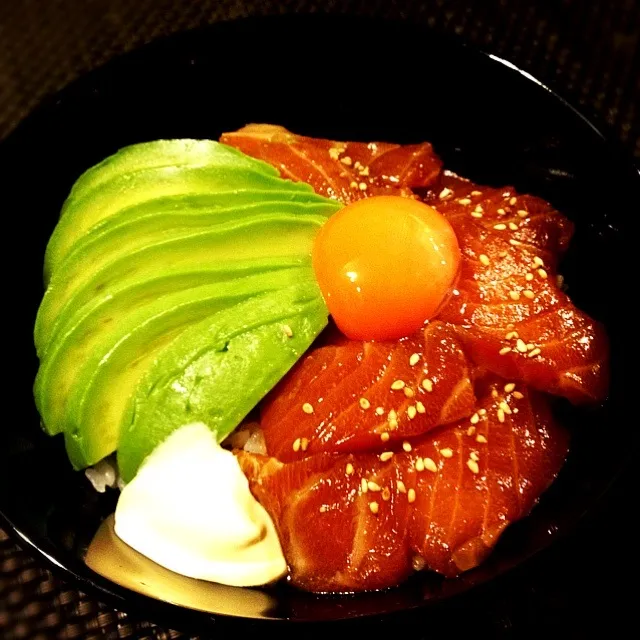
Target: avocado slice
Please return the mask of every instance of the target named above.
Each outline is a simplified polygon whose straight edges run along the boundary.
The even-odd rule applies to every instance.
[[[219,191],[251,188],[265,191],[282,189],[285,184],[293,190],[307,191],[311,197],[316,198],[309,186],[302,183],[290,183],[279,178],[276,170],[259,161],[252,160],[236,151],[227,153],[231,149],[218,144],[223,148],[220,159],[205,165],[163,166],[137,170],[131,173],[117,173],[111,178],[98,184],[92,189],[84,189],[66,200],[60,219],[49,241],[45,255],[45,279],[46,283],[77,240],[96,224],[126,207],[164,196],[212,193]],[[254,169],[247,169],[247,163],[256,164]]]
[[[303,276],[307,268],[294,267],[273,272],[260,273],[225,282],[218,282],[189,289],[183,289],[159,298],[148,298],[138,306],[118,316],[106,314],[100,307],[92,313],[84,316],[59,339],[42,362],[36,378],[35,389],[36,401],[47,432],[53,434],[68,430],[74,432],[80,429],[72,411],[74,396],[90,393],[91,382],[101,369],[111,371],[116,364],[124,359],[128,374],[139,369],[131,364],[145,355],[150,355],[169,339],[171,333],[231,305],[264,291],[289,285]],[[103,390],[115,404],[125,395],[113,379],[108,381]],[[103,412],[94,417],[99,420],[98,432],[102,439],[109,431],[109,417]]]
[[[41,305],[36,323],[36,341],[41,357],[45,355],[53,335],[58,332],[56,324],[63,321],[68,305],[78,310],[97,296],[105,297],[111,295],[111,288],[151,277],[160,270],[167,267],[187,269],[213,263],[232,268],[235,262],[261,258],[265,256],[297,256],[308,259],[314,237],[326,218],[321,215],[299,215],[273,213],[230,221],[200,229],[163,230],[157,234],[147,233],[140,239],[133,237],[117,243],[101,243],[92,251],[77,253],[78,263],[68,265],[67,272],[77,276],[70,279],[61,277],[49,287]]]
[[[332,201],[309,202],[308,194],[304,193],[305,199],[298,202],[261,200],[256,192],[247,191],[242,193],[222,198],[211,196],[194,196],[151,200],[140,205],[128,208],[106,220],[104,224],[95,227],[75,244],[72,250],[52,277],[38,312],[34,332],[34,339],[38,355],[43,354],[62,311],[79,289],[90,281],[92,276],[103,266],[123,255],[131,255],[139,248],[151,245],[161,240],[185,236],[193,232],[212,229],[214,225],[239,221],[244,218],[257,219],[262,216],[277,213],[295,216],[318,215],[330,216],[338,208]]]
[[[203,421],[215,432],[219,441],[223,440],[290,368],[326,325],[328,313],[314,282],[310,284],[299,284],[254,297],[216,314],[185,330],[163,349],[140,382],[125,414],[118,449],[119,470],[125,482],[131,480],[144,458],[175,429],[190,422]],[[67,438],[68,449],[74,456],[78,451],[76,443],[70,444]],[[282,329],[285,325],[292,329],[291,337]]]

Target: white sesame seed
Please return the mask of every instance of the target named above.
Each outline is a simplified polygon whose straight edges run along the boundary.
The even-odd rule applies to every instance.
[[[368,484],[365,478],[362,478],[361,481],[361,491],[363,494],[368,492]]]
[[[282,329],[285,335],[290,338],[293,336],[293,332],[291,328],[288,324],[284,324],[283,326],[282,324]]]
[[[499,404],[500,410],[501,408],[504,412],[504,413],[509,415],[513,412],[512,411],[510,407],[505,401],[501,401]]]
[[[466,433],[468,436],[472,436],[476,432],[476,428],[475,426],[471,426],[467,429]]]
[[[383,407],[377,407],[375,411],[375,414],[381,416],[383,415],[385,411]]]
[[[485,254],[480,254],[479,259],[480,262],[485,266],[489,266],[490,262],[490,261],[489,257]]]
[[[380,438],[382,442],[386,442],[390,439],[390,435],[388,432],[384,432],[380,434]]]
[[[302,409],[304,413],[308,414],[312,414],[314,413],[314,409],[312,405],[311,404],[307,402],[302,405]]]
[[[405,387],[404,390],[404,394],[407,398],[411,398],[415,396],[413,389],[412,389],[409,387]]]
[[[520,299],[520,293],[516,291],[513,290],[509,292],[509,296],[512,300],[517,301]]]
[[[525,280],[527,281],[531,281],[535,278],[534,277],[533,273],[529,272],[525,275]]]
[[[527,343],[526,346],[527,350],[530,351],[534,349],[535,345],[532,343]]]
[[[441,199],[444,199],[450,195],[451,195],[452,192],[451,189],[444,187],[446,188],[443,188],[439,195],[440,200]]]
[[[471,195],[474,196],[478,196],[482,195],[482,192],[477,190],[473,190],[472,192],[471,190]]]
[[[528,299],[534,299],[535,297],[534,291],[527,289],[523,291],[523,295]]]
[[[517,331],[512,331],[508,333],[507,333],[505,337],[508,340],[515,339],[519,338],[519,335]]]
[[[420,358],[420,354],[416,353],[413,353],[410,357],[409,362],[410,366],[414,366],[419,362]]]
[[[362,191],[368,190],[367,189],[367,185],[365,182],[361,182],[358,184],[358,188]]]
[[[509,239],[509,243],[513,246],[520,246],[522,243],[519,241],[512,238],[513,239]]]
[[[418,457],[415,462],[415,467],[416,471],[421,472],[425,470],[424,462],[423,458],[419,457]]]
[[[409,419],[412,420],[416,415],[417,411],[415,406],[412,405],[407,408],[407,414]]]
[[[439,453],[445,458],[450,458],[453,456],[453,452],[451,448],[444,448],[439,450]]]
[[[498,419],[500,423],[504,423],[505,419],[505,414],[503,410],[502,409],[498,409],[497,414]]]
[[[540,354],[541,352],[542,351],[538,348],[534,348],[533,350],[529,352],[528,357],[531,358],[536,356]]]
[[[472,459],[468,459],[470,460],[467,460],[467,466],[470,470],[472,473],[477,474],[479,473],[479,467],[478,462]]]
[[[292,447],[294,452],[298,452],[300,449],[301,443],[301,439],[299,438],[297,438],[293,443]]]
[[[485,408],[480,408],[478,412],[480,416],[482,416],[486,415],[487,411]]]
[[[378,513],[379,509],[379,506],[377,502],[374,501],[370,503],[369,502],[369,506],[370,510],[374,515]]]
[[[341,158],[340,161],[341,162],[346,165],[349,166],[352,164],[352,161],[350,157],[349,156],[345,156]]]
[[[524,394],[518,391],[514,391],[513,393],[513,397],[517,399],[521,399],[524,398]]]
[[[509,229],[513,231],[517,230],[518,229],[518,225],[517,225],[513,222],[509,222],[508,225]]]
[[[474,218],[479,219],[483,217],[483,213],[479,211],[472,211],[470,215]]]
[[[544,267],[544,262],[539,256],[535,256],[533,259],[533,263],[535,267]]]
[[[507,227],[506,224],[500,223],[495,225],[492,227],[496,230],[506,230]]]
[[[504,209],[502,208],[498,208],[497,211],[498,215],[504,215],[506,213]]]
[[[396,483],[397,491],[400,493],[406,493],[406,488],[404,483],[402,480],[398,480]]]
[[[547,272],[542,268],[539,268],[537,272],[538,274],[541,278],[546,279],[548,276]]]
[[[488,442],[487,438],[483,435],[482,434],[478,434],[476,437],[476,442],[480,443],[484,443],[483,444]]]
[[[422,414],[426,413],[426,409],[424,405],[421,401],[417,401],[419,402],[416,402],[416,409],[418,413]]]
[[[432,392],[433,388],[433,382],[430,378],[425,378],[422,382],[422,387],[428,392]]]
[[[301,437],[301,442],[300,447],[302,451],[306,451],[308,447],[309,443],[309,441],[308,439],[303,437],[302,439]]]
[[[346,465],[345,472],[347,475],[352,475],[354,472],[354,468],[352,464],[350,463],[349,463]]]
[[[435,473],[438,469],[437,465],[433,459],[429,457],[425,457],[423,460],[425,469],[427,469],[427,470]]]
[[[499,355],[505,355],[510,352],[511,352],[512,348],[507,346],[502,348],[501,348],[499,352]]]
[[[324,513],[328,511],[329,509],[328,505],[321,505],[320,510],[319,508],[320,513]]]
[[[475,413],[471,416],[470,421],[472,425],[476,425],[479,421],[480,418],[478,413]]]
[[[506,393],[510,393],[515,389],[516,385],[516,384],[512,382],[510,383],[505,384],[504,389],[504,390]]]
[[[515,197],[511,197],[509,201],[509,204],[512,206],[516,204],[517,202],[517,198]]]
[[[392,451],[386,451],[382,453],[381,453],[379,457],[379,459],[383,462],[385,462],[389,460],[394,456],[394,452]]]
[[[408,490],[407,499],[410,504],[411,503],[415,502],[416,498],[416,494],[414,489],[412,488]]]
[[[409,452],[412,450],[412,446],[408,441],[404,441],[402,444],[402,447],[405,452]]]
[[[381,488],[376,482],[372,481],[368,481],[367,484],[368,490],[374,492],[378,492],[382,489]]]
[[[458,203],[462,205],[467,205],[471,204],[471,200],[468,198],[463,198],[458,200]]]
[[[397,414],[395,410],[391,409],[388,413],[388,421],[390,422],[397,421]]]
[[[523,340],[519,338],[516,343],[516,347],[519,352],[524,353],[528,350],[527,349],[526,345]]]
[[[522,218],[526,218],[528,216],[528,212],[525,210],[518,210],[517,213],[518,216]]]
[[[360,407],[365,410],[369,409],[371,405],[370,404],[370,403],[366,398],[362,397],[359,401]]]
[[[354,188],[358,188],[358,183],[355,181],[351,181],[350,183],[350,187],[356,189]]]
[[[395,380],[391,385],[391,389],[394,390],[400,390],[404,388],[406,383],[402,380]]]
[[[475,452],[471,451],[469,455],[470,459],[477,462],[479,459],[479,455]]]

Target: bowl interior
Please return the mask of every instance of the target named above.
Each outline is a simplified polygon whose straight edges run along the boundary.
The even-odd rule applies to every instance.
[[[271,620],[331,620],[385,613],[436,603],[499,576],[547,546],[556,536],[569,531],[604,491],[627,461],[627,455],[602,456],[601,430],[614,423],[625,441],[625,382],[621,374],[622,310],[614,283],[622,263],[626,203],[633,201],[639,185],[638,173],[609,147],[599,131],[543,86],[502,61],[407,24],[315,16],[248,20],[223,24],[162,40],[117,60],[79,80],[36,111],[0,147],[0,163],[4,177],[6,237],[17,243],[21,262],[8,275],[13,302],[8,320],[11,370],[9,387],[14,418],[4,421],[0,451],[0,508],[9,528],[84,587],[125,608],[136,606],[170,616],[187,615],[202,625],[212,624],[208,613]],[[395,590],[353,597],[317,597],[282,586],[265,590],[243,590],[208,584],[204,607],[156,592],[167,603],[142,595],[155,565],[140,568],[136,579],[106,579],[87,567],[83,559],[99,526],[114,509],[116,493],[95,494],[82,474],[71,471],[60,440],[43,436],[30,391],[38,364],[32,342],[32,327],[42,292],[42,265],[45,247],[68,189],[83,170],[125,145],[146,140],[178,137],[213,138],[251,122],[277,123],[302,134],[344,139],[408,142],[430,140],[448,168],[482,183],[507,185],[547,198],[576,222],[577,232],[562,269],[575,303],[606,324],[612,341],[613,369],[611,397],[604,407],[578,410],[559,403],[561,418],[573,431],[573,448],[565,469],[531,516],[509,529],[485,565],[453,581],[421,574]],[[172,601],[203,610],[184,613]]]

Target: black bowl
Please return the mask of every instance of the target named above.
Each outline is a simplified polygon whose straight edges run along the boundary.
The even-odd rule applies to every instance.
[[[11,302],[5,316],[9,352],[6,402],[13,407],[2,429],[0,453],[0,505],[5,526],[27,546],[85,589],[123,609],[136,609],[178,624],[209,628],[226,616],[265,620],[320,621],[378,615],[434,605],[502,575],[546,547],[558,536],[572,530],[627,463],[632,449],[623,445],[607,452],[603,432],[615,428],[617,443],[629,443],[632,429],[623,359],[628,340],[625,309],[616,283],[623,275],[625,214],[640,192],[639,172],[609,145],[600,131],[546,87],[502,59],[473,50],[412,25],[316,16],[261,19],[222,24],[165,39],[114,61],[78,81],[39,108],[0,146],[6,237],[19,261],[5,272]],[[531,516],[509,529],[485,565],[449,582],[432,575],[419,575],[395,590],[357,596],[324,597],[301,593],[284,585],[272,590],[245,590],[211,586],[204,613],[135,593],[153,591],[143,574],[117,584],[89,569],[83,560],[95,532],[115,506],[116,492],[99,495],[92,491],[83,474],[71,471],[60,440],[43,436],[30,391],[38,364],[32,342],[32,326],[42,293],[42,265],[45,247],[64,198],[75,179],[85,169],[125,145],[146,140],[177,137],[212,138],[250,122],[279,123],[298,133],[341,139],[404,141],[430,140],[449,168],[482,183],[510,185],[548,199],[577,223],[577,233],[563,269],[574,302],[607,325],[612,342],[613,375],[610,399],[602,408],[579,410],[560,404],[561,417],[574,431],[573,446],[567,465]],[[183,601],[167,594],[169,602]]]

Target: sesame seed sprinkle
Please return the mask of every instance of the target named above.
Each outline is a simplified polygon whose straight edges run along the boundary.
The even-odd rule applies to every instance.
[[[379,506],[377,502],[374,501],[369,503],[369,507],[371,512],[375,515],[376,514],[378,514],[379,510]]]
[[[471,190],[471,195],[474,196],[478,196],[482,195],[482,192],[477,190],[473,190],[472,192]]]
[[[450,458],[453,456],[453,452],[451,448],[444,448],[439,450],[439,453],[445,458]]]
[[[470,421],[472,425],[476,425],[479,421],[480,418],[478,413],[475,413],[471,416]]]
[[[513,246],[520,246],[522,243],[519,241],[512,238],[512,239],[509,240],[509,243]]]
[[[426,469],[431,472],[437,472],[438,468],[437,464],[435,462],[432,458],[428,457],[423,458],[425,470]]]
[[[483,217],[483,213],[480,211],[474,211],[469,215],[474,218],[479,219]]]
[[[329,509],[328,505],[321,505],[320,510],[319,508],[320,513],[324,513],[328,511]]]
[[[382,453],[381,453],[379,457],[379,459],[383,462],[389,461],[394,455],[394,451],[386,451]]]
[[[402,380],[395,380],[391,385],[391,389],[394,390],[400,390],[404,388],[406,383]]]
[[[415,502],[416,498],[416,494],[414,489],[412,488],[408,490],[407,499],[410,504],[411,503]]]
[[[444,199],[450,195],[451,195],[452,191],[451,189],[444,187],[446,188],[443,188],[439,195],[440,200],[441,199]]]
[[[500,423],[504,423],[505,419],[505,413],[502,409],[498,409],[497,414],[498,420]]]
[[[391,409],[388,413],[388,422],[397,421],[397,414],[395,410]]]
[[[542,268],[539,268],[537,272],[540,277],[544,279],[546,279],[548,276],[547,272]]]
[[[469,455],[470,459],[477,462],[479,459],[479,455],[475,452],[472,451]]]
[[[288,324],[284,324],[282,327],[283,332],[286,336],[290,338],[293,336],[293,332],[291,328]]]
[[[294,452],[298,452],[300,449],[301,444],[301,440],[302,439],[298,438],[293,442],[292,448]]]
[[[406,493],[406,488],[404,483],[401,479],[396,482],[396,486],[398,493]]]
[[[506,213],[505,209],[501,208],[500,208],[496,210],[499,215],[504,215]]]
[[[505,401],[501,401],[499,404],[500,409],[504,411],[504,413],[509,415],[513,413],[510,407]]]
[[[499,355],[505,355],[513,350],[511,348],[511,347],[506,346],[501,349],[500,348]]]
[[[535,278],[534,277],[533,273],[529,272],[525,275],[525,280],[530,282],[531,281]]]
[[[367,185],[365,182],[361,182],[358,184],[358,188],[362,191],[368,190],[367,189]]]
[[[510,393],[515,389],[516,385],[516,384],[512,382],[510,383],[505,384],[504,389],[504,390],[506,393]]]
[[[345,156],[340,159],[340,162],[348,166],[350,166],[352,163],[352,159],[349,157],[351,156]]]
[[[508,333],[507,333],[505,337],[508,340],[515,339],[519,338],[519,335],[517,331],[512,331]]]
[[[507,226],[503,223],[499,223],[495,225],[492,227],[496,230],[501,230],[499,231],[506,230]]]
[[[417,401],[419,402],[416,402],[416,409],[418,413],[422,414],[426,413],[426,409],[424,405],[421,401]]]
[[[382,442],[386,442],[390,439],[390,435],[388,432],[384,432],[380,434],[380,438]]]
[[[541,352],[542,351],[538,348],[534,348],[533,350],[529,352],[528,357],[531,358],[536,356],[540,354]]]
[[[527,289],[523,291],[523,295],[528,299],[534,299],[535,295],[533,291],[529,289]]]
[[[479,467],[478,462],[472,459],[468,459],[470,460],[467,460],[467,466],[472,473],[477,474],[479,473]]]
[[[425,378],[422,382],[422,387],[428,392],[432,392],[433,390],[433,382],[430,378]]]
[[[475,426],[471,426],[467,429],[466,433],[468,436],[472,436],[474,435],[476,431],[476,427]]]
[[[486,408],[480,408],[478,412],[480,416],[482,416],[486,415],[487,411]]]
[[[372,481],[368,481],[367,484],[368,490],[373,492],[377,492],[381,491],[381,488],[376,482]]]
[[[497,398],[498,396],[498,391],[496,389],[492,389],[491,394],[492,398]]]
[[[513,222],[509,222],[508,225],[509,229],[513,231],[515,231],[518,229],[518,225]]]
[[[515,205],[517,203],[517,199],[515,196],[510,198],[509,203],[511,206]]]
[[[402,447],[405,452],[409,452],[412,450],[412,446],[409,441],[405,441],[402,443]]]
[[[361,482],[361,491],[363,494],[368,492],[368,484],[366,479],[362,477]]]
[[[544,267],[544,262],[539,256],[535,256],[533,260],[533,263],[535,267]]]
[[[420,358],[420,354],[416,353],[413,353],[410,357],[409,362],[410,366],[414,366],[419,362]]]
[[[345,470],[345,473],[348,475],[352,475],[354,472],[354,468],[352,464],[351,463],[347,463]]]
[[[517,213],[518,216],[522,218],[526,218],[528,216],[528,212],[525,210],[518,210]]]
[[[517,399],[521,399],[524,398],[524,394],[518,391],[514,391],[513,393],[513,397]]]
[[[407,398],[411,398],[415,395],[413,389],[412,389],[409,387],[405,387],[404,390],[404,394]]]
[[[519,352],[524,353],[527,351],[527,347],[523,340],[519,338],[516,343],[516,347]]]
[[[307,414],[312,414],[314,413],[314,409],[312,405],[311,404],[307,402],[302,405],[302,411]]]
[[[424,461],[422,457],[418,457],[415,462],[415,467],[416,471],[420,472],[424,471],[425,467],[424,465]]]
[[[513,290],[509,292],[509,296],[512,300],[517,301],[520,299],[520,293],[514,290]]]
[[[412,405],[407,408],[407,414],[409,419],[411,420],[416,417],[417,411],[417,410],[415,406]]]
[[[476,442],[481,443],[483,444],[488,442],[487,438],[483,435],[482,434],[478,434],[476,437]]]
[[[360,407],[365,410],[369,409],[371,405],[369,401],[366,398],[362,397],[359,401]]]
[[[471,204],[471,200],[468,198],[463,198],[458,200],[458,203],[462,205],[467,205]]]
[[[309,440],[306,438],[301,438],[301,442],[300,447],[302,451],[306,451],[308,447],[309,443]]]
[[[383,407],[377,407],[375,411],[376,415],[382,416],[383,415],[385,411]]]
[[[485,254],[480,254],[479,259],[480,262],[485,266],[489,266],[490,262],[490,261],[489,257]]]

